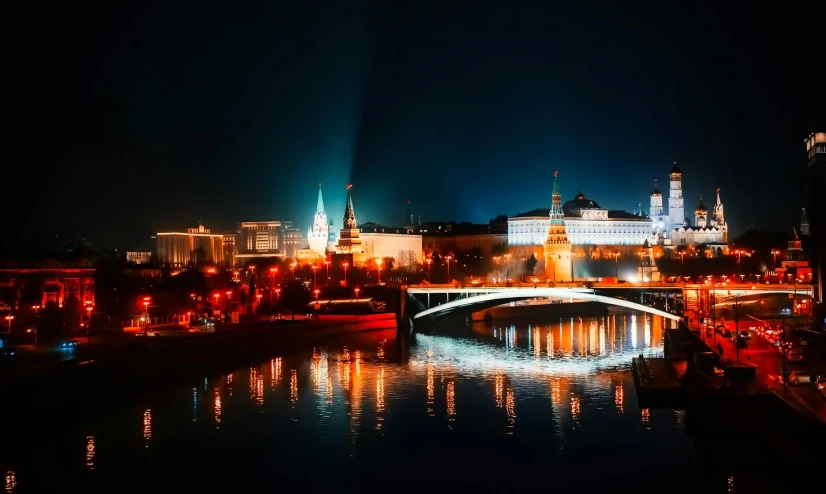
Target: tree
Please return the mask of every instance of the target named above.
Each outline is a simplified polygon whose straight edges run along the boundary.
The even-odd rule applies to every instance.
[[[283,304],[291,313],[293,320],[296,312],[306,312],[307,306],[310,300],[309,293],[302,283],[292,281],[285,284],[282,289],[281,300]]]
[[[525,266],[526,274],[530,275],[534,274],[534,270],[538,262],[534,254],[530,254],[532,255],[525,261]]]

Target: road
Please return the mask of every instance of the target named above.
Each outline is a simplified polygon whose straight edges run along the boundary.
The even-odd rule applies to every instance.
[[[782,377],[784,355],[756,331],[750,330],[750,339],[745,341],[748,347],[739,349],[739,360],[757,365],[757,381],[759,386],[764,386],[786,396],[790,400],[826,422],[826,401],[814,384],[802,384],[798,386],[789,386],[784,390]],[[803,362],[786,362],[786,372],[798,371],[807,371],[816,376],[826,376],[826,342],[822,336],[810,338],[808,345],[802,346],[794,342],[793,347],[803,355]],[[710,347],[717,348],[718,343],[722,348],[723,359],[737,360],[738,355],[733,338],[725,338],[717,333],[708,338],[704,329],[701,334]],[[726,328],[736,335],[734,322],[725,322]],[[740,323],[740,330],[748,330],[755,322]]]

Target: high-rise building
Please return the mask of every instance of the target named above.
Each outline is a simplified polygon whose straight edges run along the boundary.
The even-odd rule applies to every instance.
[[[816,286],[815,291],[814,321],[817,329],[822,328],[824,324],[823,289],[824,277],[824,263],[826,263],[826,207],[823,203],[826,195],[826,132],[812,133],[806,140],[808,181],[808,204],[807,209],[810,213],[810,235],[812,239],[813,247],[812,258],[814,271],[813,280]]]
[[[157,254],[159,263],[177,267],[182,267],[195,262],[220,262],[224,259],[223,252],[223,234],[211,234],[210,230],[201,225],[196,228],[190,228],[185,232],[158,232],[156,237],[157,241]]]
[[[307,237],[309,249],[322,256],[326,254],[327,246],[329,238],[329,224],[322,197],[321,183],[319,183],[317,206],[312,227],[307,229]]]
[[[554,171],[554,183],[552,195],[552,206],[550,212],[550,223],[544,247],[545,270],[547,278],[551,281],[572,281],[571,259],[571,244],[567,236],[563,210],[561,200],[561,194],[558,187],[558,172]]]
[[[257,258],[283,257],[280,240],[282,221],[268,220],[270,221],[259,221],[243,222],[239,225],[236,237],[234,263],[242,265]]]
[[[669,208],[668,214],[669,218],[669,222],[668,229],[679,228],[684,227],[685,218],[684,205],[682,191],[682,173],[675,162],[670,172]]]

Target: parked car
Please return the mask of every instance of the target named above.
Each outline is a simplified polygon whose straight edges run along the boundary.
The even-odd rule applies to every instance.
[[[788,351],[786,355],[786,359],[790,362],[802,362],[803,360],[803,355],[797,350],[792,349]]]

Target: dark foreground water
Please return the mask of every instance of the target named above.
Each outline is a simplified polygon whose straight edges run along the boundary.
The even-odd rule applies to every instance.
[[[397,342],[395,330],[312,342],[302,351],[273,354],[273,358],[227,372],[215,372],[197,380],[125,403],[110,403],[104,398],[64,417],[45,417],[40,419],[60,426],[20,427],[7,422],[0,463],[7,492],[277,492],[316,491],[339,492],[449,491],[453,490],[590,492],[600,489],[621,492],[760,492],[757,475],[729,472],[724,464],[705,466],[692,440],[684,432],[684,411],[638,409],[629,366],[632,355],[660,353],[664,320],[631,313],[598,318],[567,319],[551,324],[477,326],[437,332]]]

